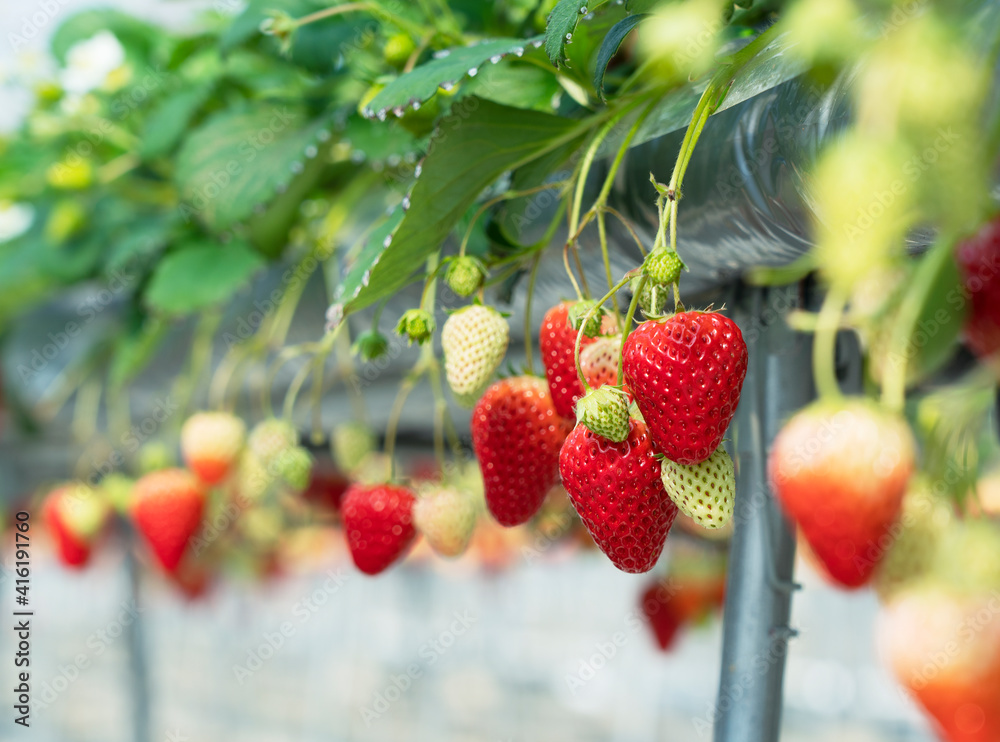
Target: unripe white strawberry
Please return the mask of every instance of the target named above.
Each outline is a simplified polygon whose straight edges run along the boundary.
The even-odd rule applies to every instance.
[[[208,484],[216,484],[226,478],[232,470],[244,446],[246,438],[246,427],[241,419],[229,413],[223,412],[200,412],[190,417],[183,425],[180,436],[181,450],[186,465],[199,479]]]
[[[425,537],[435,552],[444,557],[456,557],[462,554],[467,548],[475,527],[477,512],[476,502],[473,497],[456,489],[445,487],[438,487],[428,491],[415,503],[413,513],[414,525]]]
[[[459,402],[471,406],[486,388],[505,354],[509,339],[509,327],[504,317],[494,309],[478,305],[471,305],[453,313],[445,323],[442,333],[442,346],[445,357],[445,367],[448,383]]]
[[[732,519],[735,497],[735,477],[733,461],[723,447],[719,446],[708,459],[693,465],[682,465],[665,458],[661,459],[661,475],[665,490],[680,510],[704,528],[718,530]]]

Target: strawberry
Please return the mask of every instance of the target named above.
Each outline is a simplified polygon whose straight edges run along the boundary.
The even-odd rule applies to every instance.
[[[486,387],[503,358],[509,341],[509,325],[500,313],[493,309],[479,305],[471,305],[455,312],[450,316],[443,327],[441,339],[447,380],[457,399],[467,406],[471,406]]]
[[[965,289],[970,297],[970,311],[965,324],[965,336],[967,344],[979,357],[987,357],[1000,350],[1000,216],[987,224],[975,235],[960,243],[956,249],[956,256]]]
[[[337,465],[342,471],[349,473],[354,471],[376,447],[375,437],[369,427],[363,423],[354,421],[338,425],[334,429],[331,444],[332,454]]]
[[[626,394],[615,387],[604,386],[590,391],[577,403],[577,419],[579,423],[597,435],[614,442],[623,442],[629,435],[629,402]]]
[[[559,452],[572,424],[557,415],[545,382],[538,378],[523,376],[501,380],[490,387],[475,406],[471,420],[473,447],[483,475],[486,501],[489,511],[502,526],[514,526],[526,522],[539,510],[547,492],[557,482]]]
[[[467,548],[475,527],[477,512],[476,502],[471,495],[453,488],[437,487],[431,489],[416,501],[413,512],[413,518],[416,528],[427,540],[433,550],[440,555],[446,557],[456,557],[464,553]]]
[[[663,316],[667,308],[671,295],[672,287],[668,284],[660,284],[647,278],[639,295],[638,306],[647,318],[659,318]],[[630,288],[633,293],[638,290],[642,277],[635,277],[630,283]]]
[[[671,250],[660,248],[650,253],[646,258],[643,264],[642,269],[650,281],[655,285],[668,285],[677,282],[684,265],[677,253]]]
[[[581,349],[580,362],[584,375],[589,385],[596,389],[603,385],[618,386],[618,371],[621,343],[620,336],[600,337]]]
[[[896,522],[905,490],[914,467],[915,445],[906,423],[863,399],[834,403],[817,403],[799,412],[788,421],[773,443],[768,464],[770,483],[786,512],[798,525],[809,544],[832,578],[845,587],[855,588],[867,583],[891,541],[890,529]]]
[[[301,493],[308,485],[313,464],[313,458],[306,449],[300,446],[293,446],[280,454],[274,461],[273,468],[276,475],[287,488],[295,492]]]
[[[206,484],[216,484],[226,478],[232,470],[243,448],[246,436],[246,428],[244,422],[230,413],[222,412],[201,412],[193,415],[185,421],[180,434],[180,442],[182,454],[187,467]]]
[[[108,520],[110,509],[104,500],[91,488],[81,484],[68,484],[55,489],[46,497],[43,507],[43,516],[56,541],[60,559],[67,567],[78,568],[85,566],[89,559],[92,547]]]
[[[640,600],[640,605],[643,612],[653,633],[654,638],[661,651],[668,652],[675,644],[677,635],[684,622],[683,618],[677,608],[677,604],[672,600],[673,592],[670,585],[658,580],[648,587],[642,594]]]
[[[160,563],[169,573],[176,570],[192,537],[200,525],[206,502],[203,486],[191,473],[181,469],[165,469],[146,474],[134,485],[131,513],[137,529],[141,532]]]
[[[627,439],[621,443],[614,443],[593,433],[583,426],[577,426],[566,440],[559,457],[559,467],[563,482],[574,506],[596,543],[618,569],[632,573],[646,572],[653,568],[663,549],[667,535],[678,511],[663,489],[660,464],[655,455],[647,425],[632,418]]]
[[[936,722],[942,738],[950,742],[995,742],[1000,739],[1000,590],[960,591],[941,581],[933,580],[912,586],[895,596],[880,615],[878,633],[880,647],[896,677]]]
[[[725,526],[732,518],[735,499],[735,481],[734,464],[728,453],[720,446],[707,460],[695,465],[682,465],[665,458],[661,462],[663,484],[667,493],[682,512],[704,528],[713,530]]]
[[[356,484],[351,486],[345,494],[342,504],[344,527],[353,561],[360,571],[372,576],[383,571],[403,556],[418,536],[413,524],[413,510],[415,498],[408,488],[386,484],[368,486]]]
[[[422,345],[428,341],[432,336],[436,326],[433,316],[430,312],[422,309],[412,309],[405,311],[396,327],[397,334],[407,337],[409,345],[415,342]]]
[[[310,480],[303,494],[304,499],[333,512],[339,512],[341,505],[342,499],[350,483],[332,464],[324,464],[317,462],[312,469]]]
[[[575,405],[578,399],[583,396],[584,390],[578,378],[575,363],[575,348],[577,333],[568,322],[569,311],[572,306],[572,302],[563,302],[553,307],[545,314],[540,331],[539,344],[549,389],[556,412],[564,418],[575,419]],[[604,321],[605,331],[614,331],[614,319],[609,314]],[[581,341],[581,348],[588,346],[595,339],[584,336]]]
[[[934,496],[925,482],[917,481],[908,488],[903,500],[900,518],[891,531],[892,543],[876,569],[873,585],[880,598],[887,599],[911,582],[927,575],[933,566],[937,552],[954,519],[953,512],[943,499]]]
[[[733,321],[717,313],[692,311],[640,324],[626,339],[623,356],[624,378],[646,423],[658,451],[677,463],[691,465],[705,460],[717,449],[736,410],[747,369],[748,353],[739,328]]]
[[[486,276],[486,271],[482,262],[476,258],[468,256],[458,256],[452,260],[445,274],[445,281],[449,288],[457,295],[461,297],[468,297],[475,293],[482,286]]]
[[[298,434],[294,426],[288,421],[276,418],[269,418],[258,423],[251,431],[247,440],[247,448],[249,453],[256,457],[265,468],[270,469],[275,463],[280,455],[298,444]]]

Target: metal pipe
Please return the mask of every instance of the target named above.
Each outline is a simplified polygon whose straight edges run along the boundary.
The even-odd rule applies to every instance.
[[[739,320],[750,349],[750,363],[736,422],[737,495],[724,616],[724,640],[719,695],[708,720],[714,725],[714,742],[777,742],[780,732],[783,677],[789,639],[796,633],[788,626],[792,593],[797,586],[792,582],[795,547],[794,534],[768,489],[766,474],[766,449],[785,417],[815,397],[811,369],[811,338],[790,331],[782,318],[788,311],[803,304],[798,285],[774,289],[753,289],[737,307]]]

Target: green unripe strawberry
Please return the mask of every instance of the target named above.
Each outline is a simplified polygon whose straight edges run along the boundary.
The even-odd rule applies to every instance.
[[[445,280],[450,289],[457,295],[461,297],[468,297],[475,293],[483,284],[486,274],[485,268],[480,260],[467,256],[460,256],[452,260],[445,275]]]
[[[935,497],[926,482],[918,480],[910,486],[903,500],[900,518],[889,531],[891,542],[876,569],[873,585],[880,598],[887,599],[906,586],[927,576],[933,567],[938,550],[945,535],[953,524],[954,515],[944,498]]]
[[[374,435],[367,426],[359,422],[350,422],[335,426],[331,440],[332,455],[339,469],[345,473],[353,473],[375,449],[376,443]]]
[[[603,318],[606,313],[605,307],[599,306],[595,309],[596,301],[588,300],[583,300],[575,303],[570,307],[567,317],[567,322],[574,330],[579,331],[583,326],[583,334],[589,338],[595,338],[600,334]],[[583,324],[586,317],[586,325]]]
[[[639,294],[638,305],[646,317],[651,318],[662,317],[666,312],[670,298],[672,288],[670,284],[660,284],[647,277]],[[638,277],[631,281],[631,291],[636,291],[642,278]]]
[[[384,59],[389,64],[400,69],[405,65],[416,48],[412,39],[408,34],[400,32],[392,35],[386,41],[383,50]]]
[[[138,469],[140,475],[172,467],[176,465],[175,457],[165,444],[157,441],[146,443],[139,451],[138,456]]]
[[[408,342],[422,344],[429,340],[432,336],[435,328],[435,323],[432,315],[428,311],[421,309],[414,309],[404,312],[396,328],[397,333],[408,338]]]
[[[735,477],[733,461],[723,447],[719,446],[708,459],[693,465],[682,465],[663,457],[661,461],[661,471],[664,488],[679,509],[704,528],[718,530],[732,519],[735,497]]]
[[[271,418],[262,421],[255,426],[247,438],[247,447],[252,454],[258,458],[260,463],[269,470],[280,454],[291,448],[298,445],[298,434],[294,426],[286,420]]]
[[[300,446],[295,446],[288,449],[278,456],[274,463],[274,469],[277,476],[286,484],[298,493],[305,490],[309,483],[313,462],[313,458],[306,449]]]
[[[662,248],[654,251],[648,255],[642,267],[644,274],[655,283],[668,285],[677,282],[684,265],[676,252]]]
[[[363,362],[367,362],[379,359],[387,353],[388,347],[388,339],[374,328],[359,335],[352,346],[352,350]]]
[[[576,408],[577,422],[583,425],[596,434],[617,443],[625,441],[629,433],[629,403],[626,393],[614,386],[603,386],[589,392],[577,402]]]

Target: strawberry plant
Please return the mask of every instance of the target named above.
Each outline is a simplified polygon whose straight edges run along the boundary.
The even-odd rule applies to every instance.
[[[909,16],[897,4],[815,0],[429,1],[252,0],[236,17],[207,16],[196,33],[168,32],[115,11],[91,11],[68,18],[52,37],[55,77],[20,80],[37,94],[23,126],[0,141],[0,325],[6,400],[24,429],[54,430],[72,405],[72,434],[83,450],[72,483],[50,487],[42,507],[61,560],[84,567],[106,531],[128,518],[160,571],[191,596],[201,594],[222,571],[272,577],[315,527],[339,528],[358,570],[375,576],[406,558],[421,536],[440,557],[480,554],[483,564],[500,565],[525,531],[565,514],[564,540],[595,546],[622,572],[649,572],[686,539],[725,539],[756,516],[744,499],[749,438],[774,497],[824,576],[845,589],[874,585],[885,605],[884,642],[892,667],[949,742],[994,739],[998,728],[996,617],[927,684],[914,683],[912,672],[999,588],[994,552],[1000,545],[991,472],[1000,458],[993,409],[1000,361],[1000,248],[994,182],[1000,142],[995,80],[1000,18],[996,3],[929,0]],[[732,424],[742,400],[756,405],[764,387],[743,393],[745,379],[770,373],[760,328],[779,325],[809,338],[817,401],[786,419],[772,444]],[[680,628],[722,603],[719,561],[702,554],[710,569],[671,564],[679,589],[649,584],[640,603],[660,648],[670,648]],[[719,222],[721,254],[729,238],[758,231],[769,245],[794,236],[795,255],[776,247],[732,261],[691,237],[706,213],[684,208],[710,191],[711,199],[746,198],[748,214],[789,213],[788,224]],[[415,389],[426,390],[434,461],[420,477],[404,469],[396,447],[402,410]],[[739,282],[735,303],[742,306],[746,286],[799,285],[802,308],[739,319],[716,289]],[[155,436],[133,425],[135,392],[164,368],[176,381]],[[384,427],[373,425],[364,399],[370,373],[411,361]],[[21,325],[86,294],[66,328],[24,353]],[[706,136],[740,150],[738,178],[712,172]],[[842,379],[844,334],[855,336],[863,367],[858,385]],[[816,97],[761,127],[753,106]],[[333,420],[323,400],[338,394],[352,410]],[[325,314],[305,299],[322,282]],[[669,152],[672,168],[647,155],[657,147]]]

